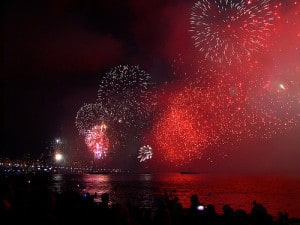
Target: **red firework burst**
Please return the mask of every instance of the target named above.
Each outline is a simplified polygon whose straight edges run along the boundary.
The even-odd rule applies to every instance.
[[[94,126],[90,131],[88,131],[85,137],[85,142],[89,149],[93,152],[96,159],[99,159],[104,157],[107,155],[109,147],[109,140],[105,133],[105,125],[96,125],[98,126]]]

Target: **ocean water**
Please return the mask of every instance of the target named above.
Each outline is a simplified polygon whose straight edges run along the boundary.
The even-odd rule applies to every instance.
[[[97,193],[96,201],[100,201],[100,195],[105,192],[109,193],[110,199],[110,204],[130,202],[141,207],[149,208],[154,206],[159,196],[165,194],[177,196],[184,207],[189,207],[191,194],[197,194],[200,201],[204,204],[214,204],[217,212],[221,214],[223,205],[228,204],[234,209],[242,209],[250,213],[253,201],[263,204],[269,213],[276,219],[279,211],[284,212],[288,212],[290,218],[295,217],[300,219],[300,175],[231,175],[197,174],[162,173],[164,174],[88,174],[78,175],[56,174],[50,175],[48,183],[49,189],[59,193],[69,189],[77,190],[81,193],[88,192],[91,194]]]

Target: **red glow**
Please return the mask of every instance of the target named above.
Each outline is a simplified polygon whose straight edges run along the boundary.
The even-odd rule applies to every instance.
[[[92,130],[87,133],[85,138],[85,142],[90,150],[94,153],[96,159],[97,158],[101,158],[107,155],[107,153],[109,146],[109,140],[107,136],[105,135],[104,131],[103,126],[96,126],[92,128]]]

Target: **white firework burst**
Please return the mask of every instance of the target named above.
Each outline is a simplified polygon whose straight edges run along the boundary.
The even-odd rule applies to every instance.
[[[154,98],[155,94],[151,91],[151,87],[153,87],[150,74],[143,70],[139,66],[123,65],[119,65],[109,70],[102,78],[98,91],[98,97],[97,102],[105,105],[111,114],[114,121],[120,123],[124,123],[128,126],[138,126],[143,125],[143,123],[150,115],[155,103]]]
[[[274,20],[274,16],[269,4],[270,0],[216,0],[212,1],[206,0],[200,0],[195,3],[191,10],[190,19],[190,28],[196,49],[203,53],[205,58],[218,63],[232,64],[235,62],[242,63],[246,60],[247,61],[254,52],[257,52],[267,46],[267,39],[270,35],[271,28]]]
[[[144,146],[143,146],[139,149],[139,153],[137,157],[139,160],[141,162],[151,159],[153,155],[152,147],[148,145]]]
[[[109,112],[102,105],[102,104],[97,103],[89,104],[85,103],[78,111],[76,117],[75,124],[80,134],[84,134],[93,127],[98,124],[101,124],[101,122],[105,122],[109,121]]]

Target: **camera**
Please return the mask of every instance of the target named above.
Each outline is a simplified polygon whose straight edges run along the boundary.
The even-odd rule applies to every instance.
[[[204,205],[198,205],[197,208],[197,210],[202,211],[205,209]]]

